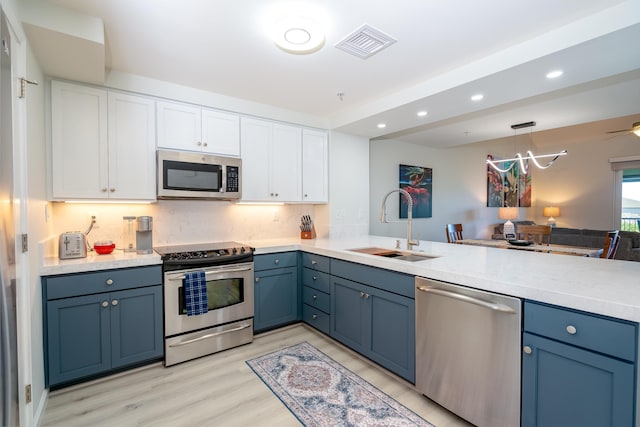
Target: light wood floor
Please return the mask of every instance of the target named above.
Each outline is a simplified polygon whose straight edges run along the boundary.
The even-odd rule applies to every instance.
[[[102,426],[251,426],[300,426],[299,422],[246,364],[247,360],[305,340],[438,427],[454,427],[471,425],[419,394],[411,384],[397,377],[307,326],[299,324],[256,336],[251,344],[246,345],[166,368],[160,363],[111,377],[52,392],[41,425],[45,427]]]

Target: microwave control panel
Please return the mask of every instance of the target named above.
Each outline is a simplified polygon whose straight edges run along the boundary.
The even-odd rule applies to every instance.
[[[226,166],[226,192],[239,192],[239,168],[235,166]]]

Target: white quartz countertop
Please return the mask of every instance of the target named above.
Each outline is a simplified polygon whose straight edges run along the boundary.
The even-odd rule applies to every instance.
[[[479,289],[557,305],[633,321],[640,322],[640,262],[612,260],[564,255],[433,242],[423,242],[414,250],[438,257],[416,262],[399,260],[349,251],[349,249],[369,247],[395,248],[396,238],[373,236],[364,236],[355,238],[302,240],[298,239],[285,239],[244,242],[256,248],[256,254],[299,250],[399,272],[467,286]]]
[[[86,258],[82,258],[61,260],[56,257],[43,257],[40,273],[41,276],[45,276],[103,270],[161,264],[162,262],[160,257],[157,253],[141,255],[134,253],[125,253],[119,249],[109,254],[105,255],[101,255],[94,253],[89,254]]]
[[[612,260],[573,256],[432,242],[422,242],[414,251],[437,257],[421,261],[412,262],[353,252],[348,249],[371,247],[395,249],[396,238],[376,236],[362,236],[349,238],[304,240],[299,238],[251,241],[242,242],[255,248],[257,254],[300,250],[339,259],[475,288],[633,321],[640,322],[640,262]],[[156,254],[140,255],[118,251],[108,255],[92,254],[83,259],[60,260],[54,257],[43,258],[40,272],[42,276],[161,264],[160,256]]]

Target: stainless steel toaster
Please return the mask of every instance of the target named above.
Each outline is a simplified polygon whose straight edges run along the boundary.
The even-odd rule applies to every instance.
[[[65,232],[60,235],[59,240],[59,259],[64,259],[83,258],[87,256],[87,246],[85,234],[79,231],[74,231],[72,232]]]

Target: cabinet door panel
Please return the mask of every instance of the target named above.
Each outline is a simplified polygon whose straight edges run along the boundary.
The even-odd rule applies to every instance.
[[[256,331],[274,327],[298,320],[298,300],[297,267],[284,268],[255,272],[256,281],[255,286],[255,297],[254,328]]]
[[[60,82],[52,80],[51,85],[52,96],[51,105],[52,134],[51,138],[52,172],[52,197],[59,199],[85,198],[89,199],[108,198],[107,91]]]
[[[155,103],[152,99],[112,92],[108,93],[109,130],[109,197],[119,199],[150,200],[156,200],[155,122]]]
[[[97,294],[47,302],[48,373],[50,386],[106,371],[110,368],[111,364],[109,346],[110,335],[109,314],[109,305],[103,308],[103,303],[109,300],[108,294]]]
[[[275,124],[273,126],[273,142],[271,156],[270,175],[271,179],[270,188],[270,193],[274,192],[276,201],[301,201],[301,130],[299,127]]]
[[[323,131],[317,131],[304,128],[302,140],[302,172],[303,196],[302,200],[305,202],[327,202],[328,198],[328,146],[327,133]]]
[[[411,299],[372,288],[368,288],[365,292],[370,293],[371,317],[371,324],[370,328],[371,334],[370,341],[371,358],[396,373],[414,383],[415,379],[415,302]]]
[[[111,307],[111,344],[112,368],[123,366],[143,361],[162,357],[163,352],[162,297],[162,285],[144,288],[134,289],[111,293],[109,302]]]
[[[202,110],[202,135],[203,151],[219,154],[233,156],[240,156],[240,119],[238,115],[209,110]]]
[[[201,139],[201,112],[199,108],[177,103],[159,101],[157,104],[157,113],[158,147],[162,148],[181,149],[193,151],[201,151],[201,145],[198,145]]]
[[[333,277],[331,284],[331,336],[347,345],[353,349],[367,356],[369,355],[369,337],[368,324],[367,320],[370,316],[370,307],[363,295],[364,286],[341,278]]]
[[[525,333],[523,340],[525,346],[531,347],[531,354],[523,354],[522,427],[532,426],[629,426],[633,424],[634,386],[633,382],[634,374],[633,364],[530,334]]]
[[[266,201],[270,200],[269,193],[269,168],[270,148],[272,137],[272,126],[270,122],[246,118],[242,118],[241,123],[241,153],[243,165],[242,168],[242,200],[255,201]]]

